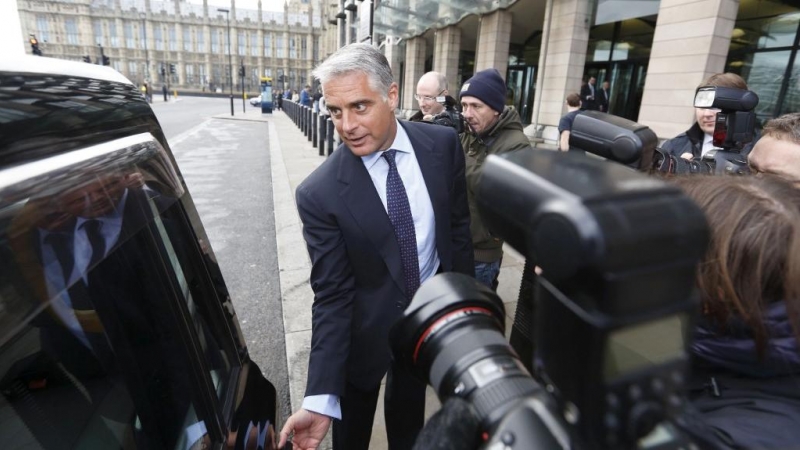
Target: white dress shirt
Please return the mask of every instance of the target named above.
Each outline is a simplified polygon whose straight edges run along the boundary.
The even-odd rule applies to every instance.
[[[395,157],[397,169],[407,193],[414,223],[417,245],[421,284],[437,272],[440,262],[436,249],[435,232],[435,219],[432,203],[413,147],[404,128],[396,121],[397,132],[394,141],[389,148],[397,150]],[[372,180],[376,190],[388,214],[386,191],[386,184],[389,168],[388,162],[382,157],[383,151],[379,151],[361,158]],[[304,397],[302,408],[338,419],[342,419],[338,395],[322,394]]]
[[[702,147],[701,154],[701,158],[712,149],[717,149],[718,147],[713,146],[713,136],[709,134],[704,134],[703,146]]]

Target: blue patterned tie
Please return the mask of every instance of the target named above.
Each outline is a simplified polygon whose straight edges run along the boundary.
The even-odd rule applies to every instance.
[[[413,219],[408,198],[402,180],[399,175],[395,161],[396,150],[390,149],[382,154],[389,166],[386,184],[387,207],[389,218],[394,228],[400,248],[400,255],[405,277],[406,291],[407,297],[410,301],[420,284],[420,279],[416,236]]]

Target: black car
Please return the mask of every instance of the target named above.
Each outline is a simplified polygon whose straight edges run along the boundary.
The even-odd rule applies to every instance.
[[[192,200],[156,117],[136,86],[108,67],[29,56],[0,59],[0,394],[0,433],[3,449],[114,449],[275,448],[276,389],[250,360],[227,289]]]

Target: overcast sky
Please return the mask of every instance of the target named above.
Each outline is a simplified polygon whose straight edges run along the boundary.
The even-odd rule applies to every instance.
[[[268,11],[283,11],[284,0],[262,0],[262,9]],[[236,0],[236,4],[237,8],[258,10],[258,0]],[[231,2],[230,0],[208,0],[208,4],[220,7],[230,6]],[[203,4],[203,0],[186,0],[190,3]]]

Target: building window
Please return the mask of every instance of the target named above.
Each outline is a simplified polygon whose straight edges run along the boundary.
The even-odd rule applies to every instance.
[[[185,83],[188,84],[194,84],[195,80],[194,79],[194,64],[187,64],[185,70],[186,68],[186,78]]]
[[[313,60],[314,62],[319,61],[320,40],[319,37],[314,37],[313,56]]]
[[[204,33],[203,29],[199,29],[201,30],[196,30],[196,35],[197,47],[196,51],[199,53],[205,53],[206,51],[204,37]]]
[[[108,29],[109,27],[110,45],[112,47],[119,47],[119,43],[117,34],[116,21],[112,20],[109,22]]]
[[[792,112],[800,110],[800,46],[798,42],[800,30],[800,6],[783,6],[779,9],[760,8],[750,8],[740,4],[739,11],[732,36],[726,67],[726,71],[739,74],[748,83],[748,88],[758,94],[759,102],[755,109],[757,120],[763,124],[768,119]]]
[[[94,44],[105,45],[103,38],[103,31],[102,22],[99,20],[93,20],[93,26]]]
[[[36,16],[37,26],[37,36],[40,41],[47,42],[49,39],[49,28],[47,19],[43,16]]]
[[[272,50],[272,34],[270,33],[265,33],[264,36],[264,56],[267,57],[272,57],[273,53]]]
[[[164,50],[163,33],[161,27],[157,26],[153,29],[156,50]]]
[[[205,72],[206,67],[203,63],[198,66],[199,70],[199,81],[202,85],[206,85],[207,83],[206,70]]]
[[[138,66],[137,62],[133,61],[129,61],[128,64],[128,72],[129,78],[131,78],[136,77],[136,76],[138,72]]]
[[[65,19],[65,25],[67,37],[67,43],[71,45],[77,45],[79,41],[78,36],[78,32],[77,25],[74,19]]]
[[[284,53],[284,46],[283,37],[282,35],[278,35],[276,39],[276,56],[279,58],[284,58],[285,54]]]
[[[189,27],[185,26],[183,29],[183,50],[186,51],[191,51],[191,43],[192,45],[191,38],[191,31]]]
[[[237,34],[238,51],[238,55],[244,56],[246,53],[246,39],[245,32],[241,31],[240,30]]]
[[[135,41],[133,37],[133,22],[126,22],[123,29],[125,42],[125,46],[128,48],[135,48]]]
[[[216,53],[219,52],[219,33],[215,30],[212,29],[211,36],[211,47],[212,53]]]
[[[147,24],[143,23],[139,26],[139,41],[144,48],[147,48],[146,35],[146,25]]]
[[[300,38],[301,50],[300,58],[303,59],[307,59],[307,40],[304,36]]]
[[[289,41],[289,58],[292,59],[296,59],[297,57],[296,45],[295,38],[290,36]]]
[[[271,77],[272,71],[270,68],[266,68],[264,71],[264,76],[267,77]]]
[[[253,56],[258,56],[259,52],[258,51],[258,36],[256,32],[251,32],[250,37],[250,55]]]
[[[169,51],[173,51],[177,50],[177,45],[176,30],[174,25],[170,25],[168,30],[169,34]]]

